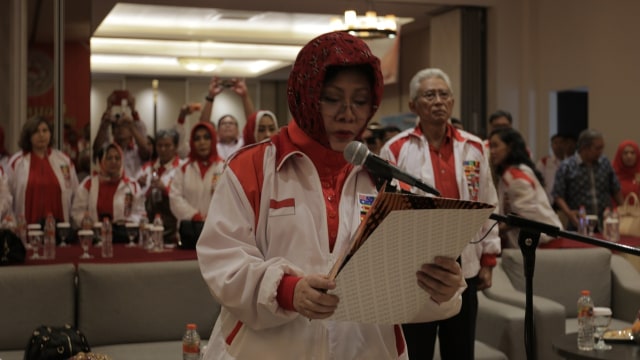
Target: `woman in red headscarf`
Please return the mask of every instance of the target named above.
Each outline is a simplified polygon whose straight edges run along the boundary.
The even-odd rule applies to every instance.
[[[313,38],[299,53],[289,78],[288,86],[289,108],[294,119],[269,140],[241,150],[229,159],[212,198],[210,211],[197,245],[198,258],[204,279],[222,308],[210,338],[204,359],[256,359],[268,354],[272,359],[308,359],[311,353],[317,359],[408,359],[406,345],[400,326],[337,321],[329,319],[340,305],[338,297],[327,292],[336,288],[336,283],[326,276],[336,255],[347,247],[360,222],[359,195],[376,193],[376,187],[368,171],[347,162],[342,153],[347,145],[359,137],[381,101],[383,85],[379,62],[362,40],[340,31]],[[436,264],[425,264],[418,270],[417,285],[430,292],[423,295],[430,303],[421,312],[427,321],[449,317],[457,312],[464,283],[459,265],[452,259],[441,258]],[[444,292],[434,292],[430,287],[431,281],[442,281]]]
[[[208,122],[198,122],[191,131],[189,160],[177,170],[170,188],[169,197],[171,211],[178,220],[203,221],[208,213],[210,201],[216,187],[216,183],[224,168],[224,161],[217,155],[216,144],[216,132],[214,126]]]
[[[269,137],[276,134],[279,128],[276,116],[273,112],[266,110],[259,110],[247,118],[247,122],[243,129],[243,133],[244,145],[249,145],[258,142],[260,142]]]
[[[614,158],[612,165],[620,183],[622,194],[625,199],[628,194],[633,193],[640,196],[640,149],[637,143],[631,140],[624,140],[619,145]],[[631,200],[631,204],[633,204],[633,200]]]
[[[75,193],[71,213],[76,226],[80,227],[84,215],[87,211],[94,222],[100,221],[107,216],[115,225],[123,225],[127,222],[133,222],[138,223],[144,211],[144,200],[138,183],[124,175],[123,158],[123,152],[117,143],[109,143],[100,148],[94,157],[98,162],[100,171],[96,174],[86,178],[80,185]],[[114,242],[127,242],[126,237],[113,238]]]

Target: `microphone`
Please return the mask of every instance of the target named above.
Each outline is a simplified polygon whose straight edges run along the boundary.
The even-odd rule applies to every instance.
[[[351,141],[346,147],[343,153],[346,160],[353,165],[363,165],[371,172],[385,179],[390,180],[394,178],[419,189],[436,196],[440,196],[440,192],[436,189],[424,183],[418,179],[404,172],[392,164],[369,151],[365,144],[358,141]]]

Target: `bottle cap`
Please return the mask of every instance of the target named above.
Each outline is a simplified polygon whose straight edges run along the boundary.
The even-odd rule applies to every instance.
[[[193,323],[189,323],[188,325],[187,323],[187,329],[191,330],[195,330],[197,327],[197,325]]]
[[[590,290],[582,290],[581,293],[581,295],[586,296],[590,295]]]

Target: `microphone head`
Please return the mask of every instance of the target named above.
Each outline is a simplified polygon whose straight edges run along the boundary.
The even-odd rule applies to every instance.
[[[344,158],[350,163],[354,165],[363,165],[369,153],[367,146],[363,143],[358,141],[351,141],[346,147],[343,153]]]

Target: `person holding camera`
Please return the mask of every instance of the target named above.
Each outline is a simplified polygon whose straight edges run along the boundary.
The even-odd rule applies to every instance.
[[[123,151],[124,170],[126,175],[133,178],[141,169],[143,164],[150,159],[153,152],[153,146],[148,142],[146,127],[140,119],[135,107],[135,98],[127,90],[114,90],[107,100],[107,108],[103,114],[98,132],[94,141],[93,148],[94,153],[98,152],[103,146],[112,142],[118,144]],[[111,129],[111,140],[109,134],[109,129]]]
[[[255,113],[254,105],[249,95],[247,87],[244,79],[221,79],[217,77],[213,77],[210,82],[208,90],[208,94],[205,98],[205,102],[200,115],[200,122],[209,122],[210,120],[214,101],[216,96],[226,89],[229,89],[241,97],[245,114],[246,115]],[[240,131],[238,122],[236,118],[229,113],[220,117],[216,123],[217,129],[217,153],[223,160],[240,148],[244,145],[243,139],[240,135]]]

